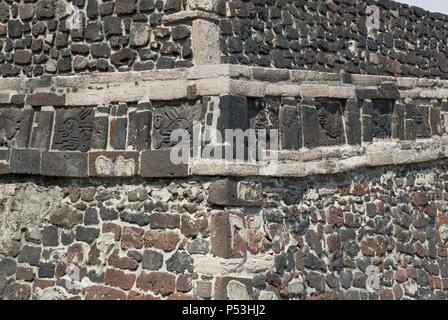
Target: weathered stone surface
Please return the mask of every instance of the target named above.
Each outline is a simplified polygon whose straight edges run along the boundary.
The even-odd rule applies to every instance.
[[[69,229],[73,228],[76,225],[81,223],[83,219],[83,218],[82,214],[67,205],[59,209],[50,216],[49,221],[53,224],[60,227],[64,228]]]
[[[18,257],[18,261],[22,263],[27,263],[33,266],[37,266],[41,257],[41,248],[32,246],[26,246],[22,248],[22,249],[19,256]]]
[[[33,174],[35,175],[40,174],[41,152],[37,150],[25,149],[14,149],[11,151],[10,168],[12,173],[27,174]]]
[[[49,149],[50,146],[51,134],[53,126],[53,120],[54,116],[53,112],[49,111],[40,111],[35,114],[33,129],[32,129],[29,147],[37,149],[44,151]]]
[[[193,58],[196,65],[215,64],[219,64],[221,59],[220,48],[220,34],[219,27],[214,23],[204,20],[199,19],[193,21],[192,26],[192,35],[191,33],[192,42]]]
[[[151,136],[152,116],[152,112],[147,110],[138,111],[129,115],[128,145],[133,147],[134,150],[145,150],[150,148],[151,144]]]
[[[117,287],[123,290],[131,290],[134,285],[134,281],[135,283],[136,276],[133,274],[126,273],[120,270],[112,269],[110,268],[106,270],[105,274],[105,278],[104,280],[106,285],[111,285],[109,286]]]
[[[104,176],[127,177],[131,177],[137,175],[139,168],[139,156],[138,152],[90,152],[89,155],[89,176]]]
[[[126,295],[123,291],[105,286],[95,285],[96,286],[91,286],[85,289],[85,299],[88,300],[124,300],[126,299]]]
[[[176,277],[172,274],[158,272],[154,272],[148,273],[142,272],[138,277],[136,283],[137,287],[145,291],[151,291],[155,294],[169,295],[175,291],[176,285],[175,281]]]
[[[134,227],[124,227],[122,231],[121,242],[121,246],[123,250],[132,249],[139,249],[143,247],[144,233],[145,233],[143,229],[138,228]]]
[[[180,240],[180,238],[178,234],[174,232],[167,232],[147,231],[144,236],[144,240],[145,248],[151,248],[160,249],[169,252],[175,249]]]
[[[229,259],[230,258],[241,258],[246,256],[247,247],[246,240],[245,242],[247,232],[245,226],[245,222],[237,213],[225,212],[217,212],[212,215],[210,228],[211,232],[211,252],[216,256]]]
[[[211,203],[221,206],[233,206],[237,207],[241,206],[254,207],[261,206],[263,197],[262,190],[256,183],[244,182],[239,182],[228,177],[227,179],[220,179],[213,182],[210,186],[208,200]]]
[[[303,138],[304,146],[308,148],[313,148],[318,146],[319,142],[319,135],[318,128],[319,128],[317,112],[314,100],[306,100],[302,101],[302,105],[303,129]]]
[[[24,148],[28,146],[33,121],[34,111],[30,109],[21,110],[13,108],[7,108],[0,111],[0,133],[0,146],[5,147],[11,148],[12,147]]]
[[[299,150],[302,146],[302,131],[301,110],[297,106],[293,106],[285,105],[280,110],[280,135],[281,139],[280,143],[283,150]]]
[[[142,152],[141,164],[140,175],[143,177],[183,177],[188,175],[188,168],[187,164],[173,164],[170,157],[171,150],[149,150]]]
[[[251,298],[252,292],[252,280],[247,278],[225,277],[217,277],[215,284],[215,298],[219,300],[247,300]]]
[[[343,126],[342,109],[341,105],[335,101],[319,101],[317,112],[318,121],[319,127],[319,146],[327,146],[345,144],[345,134],[343,130]]]
[[[87,154],[83,153],[57,152],[44,152],[42,154],[41,175],[48,176],[73,177],[87,177]]]
[[[131,25],[130,38],[130,45],[136,47],[141,47],[147,45],[150,35],[150,29],[148,24],[144,23],[134,23]]]
[[[142,265],[143,269],[152,270],[156,270],[160,269],[163,265],[163,254],[153,250],[145,250],[143,253],[142,261]]]
[[[128,48],[125,48],[111,55],[111,62],[116,66],[121,66],[125,65],[129,66],[133,65],[137,56],[137,52],[133,50]]]

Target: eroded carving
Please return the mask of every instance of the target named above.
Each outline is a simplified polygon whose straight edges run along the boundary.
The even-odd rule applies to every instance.
[[[373,100],[372,103],[373,106],[372,111],[372,134],[373,138],[384,139],[391,138],[392,116],[394,105],[394,101],[382,100]]]
[[[202,119],[203,108],[201,103],[197,102],[196,104],[192,105],[168,106],[160,107],[154,109],[154,115],[152,124],[153,130],[153,148],[156,149],[170,148],[176,145],[179,141],[171,141],[171,133],[178,129],[186,130],[192,138],[192,133],[193,123]]]
[[[53,149],[71,151],[80,151],[84,152],[89,151],[93,128],[94,112],[92,108],[83,108],[85,109],[58,110],[54,138]]]
[[[109,176],[126,177],[135,175],[136,168],[135,159],[127,159],[119,155],[116,159],[111,159],[104,156],[99,156],[95,161],[95,167],[97,175],[102,176]]]
[[[9,108],[0,110],[0,147],[5,147],[9,148],[16,147],[25,147],[28,142],[29,134],[31,129],[31,125],[33,113],[32,109],[23,111],[18,109]]]
[[[249,124],[250,128],[255,129],[264,129],[268,130],[271,129],[278,128],[278,118],[279,102],[271,100],[260,99],[256,99],[252,101],[249,107]]]
[[[428,106],[418,105],[415,109],[415,123],[416,137],[419,138],[430,138],[431,136],[431,130],[429,122],[429,108]]]
[[[322,146],[327,146],[340,145],[345,143],[344,126],[343,124],[342,109],[341,103],[337,101],[319,101],[317,108],[318,119],[319,127],[319,144]]]

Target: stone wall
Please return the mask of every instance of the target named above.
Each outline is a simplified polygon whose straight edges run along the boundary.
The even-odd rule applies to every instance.
[[[24,75],[30,77],[45,74],[64,74],[88,72],[108,72],[128,70],[137,71],[191,66],[192,55],[190,34],[192,25],[179,23],[173,26],[165,21],[165,16],[183,11],[182,0],[122,0],[112,1],[90,0],[47,0],[17,1],[7,0],[0,2],[0,72],[3,77],[8,77]]]
[[[166,69],[157,67],[164,55],[146,46],[121,45],[115,50],[157,52],[154,70],[138,70],[139,57],[131,66],[115,68],[115,72],[87,72],[23,76],[38,65],[30,63],[21,69],[2,61],[1,69],[19,70],[16,77],[0,78],[0,299],[448,299],[448,181],[446,161],[448,157],[448,81],[427,74],[428,68],[418,65],[416,77],[355,74],[279,68],[221,63],[221,44],[230,43],[228,35],[219,35],[226,20],[238,25],[245,17],[241,3],[203,0],[182,1],[179,11],[166,8],[179,2],[136,1],[136,8],[123,15],[115,12],[133,5],[133,1],[110,1],[73,1],[94,24],[104,25],[108,19],[122,19],[122,39],[132,38],[133,25],[157,15],[165,25],[148,30],[152,42],[163,29],[171,40],[175,27],[190,29],[191,66]],[[236,143],[223,143],[217,137],[229,130],[270,130],[267,143],[262,145],[263,131],[254,134],[257,150],[270,154],[270,161],[216,157],[220,150],[237,148]],[[24,7],[38,14],[53,8],[50,1],[0,1],[0,16],[9,33],[10,21],[23,20]],[[183,163],[174,163],[172,155],[179,151],[171,135],[178,128],[189,134]],[[277,7],[313,9],[312,3],[276,1]],[[90,48],[85,58],[92,57],[96,42],[80,39],[79,44]],[[251,2],[258,9],[275,6],[273,2]],[[282,20],[289,27],[286,11],[271,9],[269,14],[283,13]],[[20,45],[21,41],[10,35],[2,42]],[[113,15],[102,16],[101,12],[114,4]],[[23,24],[29,26],[43,22],[36,17]],[[335,2],[337,11],[352,2]],[[237,19],[223,16],[223,12],[240,14]],[[115,39],[113,35],[100,41],[103,45]],[[243,152],[248,150],[249,142],[242,140]],[[196,152],[212,147],[212,153]],[[389,9],[394,12],[393,3],[385,2]],[[198,151],[191,142],[199,139]],[[275,62],[277,52],[268,52]],[[419,37],[421,45],[428,37]],[[304,11],[298,17],[309,17]],[[47,26],[55,19],[48,17]]]
[[[1,223],[0,296],[4,299],[237,299],[446,299],[448,284],[448,220],[446,204],[448,180],[445,163],[421,166],[359,171],[350,175],[299,179],[205,179],[145,181],[76,181],[21,179],[2,179],[0,190]],[[237,201],[226,196],[235,192],[243,186],[251,188],[255,201]],[[372,267],[378,270],[379,290],[365,287]],[[77,282],[72,284],[72,266],[79,268]]]
[[[319,0],[301,1],[285,0],[281,1],[267,0],[254,1],[244,0],[231,0],[221,10],[222,18],[220,22],[222,41],[221,45],[224,63],[255,65],[267,67],[329,71],[344,71],[348,73],[356,73],[447,78],[447,16],[441,14],[428,12],[422,9],[391,1],[355,0],[341,0],[323,1]],[[369,4],[379,6],[381,22],[379,28],[368,28],[366,21],[366,9]]]

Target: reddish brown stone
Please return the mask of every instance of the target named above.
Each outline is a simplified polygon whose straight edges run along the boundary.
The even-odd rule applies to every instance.
[[[86,289],[85,301],[86,300],[124,300],[126,299],[126,295],[123,291],[105,286],[95,285],[96,286],[91,286]]]
[[[326,291],[325,293],[321,294],[314,294],[307,298],[305,299],[308,300],[312,300],[316,301],[325,300],[338,300],[337,297],[337,296],[334,292]]]
[[[61,261],[56,264],[55,273],[55,277],[58,279],[66,275],[67,271],[67,263]]]
[[[207,236],[209,234],[208,221],[206,217],[202,217],[197,219],[194,219],[188,215],[182,215],[181,222],[181,233],[187,237],[189,238],[192,237],[202,234],[203,236]]]
[[[416,254],[420,257],[423,258],[423,257],[427,257],[428,253],[428,248],[426,246],[419,242],[416,242],[414,245],[414,249]]]
[[[121,237],[121,247],[123,250],[132,249],[141,249],[143,246],[143,242],[144,230],[136,227],[123,227],[123,229]]]
[[[187,87],[187,99],[195,99],[197,95],[197,86],[196,84],[192,84]]]
[[[210,224],[211,238],[210,236],[211,244],[211,252],[216,256],[224,258],[241,258],[246,256],[247,246],[245,232],[246,232],[245,221],[239,213],[225,212],[220,212],[213,214]]]
[[[424,206],[428,204],[428,197],[426,193],[424,192],[413,192],[411,196],[411,203],[415,206]]]
[[[440,277],[436,276],[430,276],[429,280],[429,284],[430,288],[435,290],[436,289],[442,290],[443,288],[443,281]]]
[[[109,265],[119,269],[135,271],[138,267],[139,263],[132,258],[127,256],[120,257],[118,254],[118,250],[116,250],[109,256],[108,261]]]
[[[83,245],[79,243],[74,243],[76,244],[72,244],[68,249],[67,254],[67,261],[70,263],[80,264],[84,259],[85,254]]]
[[[169,252],[175,249],[180,240],[180,238],[178,234],[174,232],[166,232],[148,231],[145,233],[144,240],[145,248],[152,248],[161,249],[167,252]]]
[[[71,207],[67,205],[65,205],[51,216],[49,220],[51,223],[57,226],[68,229],[74,228],[73,227],[78,224],[81,224],[83,220],[83,216],[82,214]]]
[[[35,274],[32,268],[26,267],[18,267],[16,271],[16,279],[19,280],[30,282],[34,280],[35,276]]]
[[[326,241],[329,252],[332,253],[340,250],[341,248],[341,239],[340,235],[336,234],[332,234],[332,235],[327,236]]]
[[[151,291],[156,294],[168,295],[174,292],[176,287],[176,277],[172,274],[160,272],[154,272],[148,273],[142,272],[138,277],[136,283],[137,287],[145,291]]]
[[[35,13],[35,8],[34,4],[29,4],[25,3],[27,4],[21,4],[19,7],[19,15],[22,20],[27,20],[33,18],[33,17]]]
[[[362,240],[361,243],[361,251],[364,256],[374,256],[376,253],[378,249],[378,242],[376,239],[372,238],[367,238],[369,239]]]
[[[5,248],[7,256],[13,257],[17,257],[20,253],[21,247],[21,242],[16,240],[12,240],[5,244]]]
[[[398,283],[403,283],[407,281],[411,275],[411,273],[409,269],[399,268],[395,273],[394,275],[395,279]]]
[[[178,300],[182,301],[187,300],[198,300],[197,297],[183,293],[175,293],[171,295],[166,299],[169,300]]]
[[[160,300],[160,298],[149,294],[144,294],[134,291],[130,291],[128,295],[128,300],[148,300],[146,301],[155,300]]]
[[[49,280],[39,279],[35,279],[33,283],[33,288],[37,288],[42,289],[50,288],[55,286],[56,282],[55,280]]]
[[[113,223],[105,222],[104,222],[102,226],[102,233],[113,233],[115,241],[119,241],[121,237],[121,226],[118,225]]]
[[[16,50],[14,54],[14,63],[21,65],[24,65],[31,64],[32,60],[32,52],[28,50]]]
[[[1,297],[2,300],[29,300],[31,293],[31,288],[30,286],[26,284],[22,284],[14,282],[9,285],[5,288]]]
[[[125,65],[130,66],[135,62],[137,56],[137,52],[128,48],[124,48],[119,51],[111,55],[111,62],[116,66],[121,66]]]
[[[62,48],[67,46],[68,44],[68,35],[66,34],[62,34],[60,33],[55,36],[55,44],[57,48]]]
[[[360,197],[366,195],[368,195],[370,192],[370,188],[368,182],[364,182],[360,183],[354,183],[351,189],[351,194]]]
[[[150,215],[150,225],[151,229],[172,229],[179,228],[180,226],[180,216],[176,214],[170,214],[154,213]]]
[[[432,134],[433,135],[441,135],[442,133],[441,117],[440,108],[432,107],[430,107],[429,112],[429,117]]]
[[[136,1],[134,0],[116,0],[115,3],[115,13],[118,15],[122,15],[131,14],[135,12],[136,8]]]
[[[394,300],[394,295],[392,290],[390,289],[381,288],[379,292],[380,299],[383,300]]]
[[[333,225],[342,225],[343,223],[343,219],[344,217],[342,209],[333,206],[329,208],[326,214],[326,220],[328,224]]]
[[[105,284],[120,288],[121,289],[125,290],[129,290],[133,287],[135,282],[135,278],[136,278],[134,274],[126,273],[122,271],[116,269],[112,269],[110,268],[106,270],[105,277]]]

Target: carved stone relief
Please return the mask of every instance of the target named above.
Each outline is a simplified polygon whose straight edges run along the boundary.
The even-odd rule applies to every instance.
[[[55,131],[54,136],[53,149],[71,151],[80,151],[85,152],[90,149],[90,144],[93,128],[94,110],[90,108],[83,109],[58,110],[57,113]]]
[[[431,136],[431,130],[429,122],[429,106],[427,105],[417,105],[415,109],[415,122],[416,138],[430,138]]]
[[[19,148],[27,147],[28,142],[32,123],[33,119],[33,110],[29,109],[25,110],[9,108],[0,110],[0,147],[6,147],[10,148],[15,147],[21,147]]]
[[[394,101],[384,100],[372,100],[372,134],[373,138],[382,139],[386,139],[391,138],[392,126],[392,116],[394,105]]]
[[[345,140],[344,127],[342,113],[342,106],[340,102],[336,101],[323,100],[318,102],[317,109],[318,120],[319,128],[319,145],[324,146],[331,146],[345,144]]]
[[[154,108],[154,114],[152,123],[153,133],[153,149],[159,149],[170,148],[176,145],[179,141],[171,141],[171,135],[175,130],[180,129],[186,130],[192,138],[193,123],[197,121],[201,121],[203,117],[203,107],[202,103],[198,102],[193,105],[185,104],[174,106],[163,106]]]

